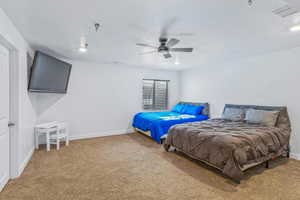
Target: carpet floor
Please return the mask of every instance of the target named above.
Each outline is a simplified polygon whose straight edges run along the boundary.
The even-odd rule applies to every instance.
[[[36,151],[21,177],[9,182],[0,195],[0,200],[119,200],[178,200],[239,200],[243,199],[260,200],[300,200],[300,161],[283,158],[270,162],[270,169],[265,169],[263,164],[247,171],[245,180],[239,185],[224,177],[217,171],[201,163],[188,158],[179,152],[165,152],[162,147],[143,135],[134,133],[126,135],[105,137],[71,142],[69,147],[62,146],[60,152],[53,149],[49,153],[42,149]]]

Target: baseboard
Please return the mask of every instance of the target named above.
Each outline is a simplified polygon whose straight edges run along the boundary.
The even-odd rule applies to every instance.
[[[34,146],[29,152],[28,154],[19,167],[18,176],[22,176],[21,175],[31,159],[35,149],[34,150]]]
[[[291,154],[291,158],[293,158],[297,160],[300,160],[300,154],[291,153],[290,156]]]
[[[114,130],[103,132],[98,132],[90,133],[75,135],[70,135],[70,140],[76,140],[85,139],[101,137],[109,136],[118,135],[126,134],[134,132],[134,130],[132,129],[128,129],[126,130]]]
[[[5,176],[1,178],[0,181],[0,193],[2,191],[9,179],[9,176]]]

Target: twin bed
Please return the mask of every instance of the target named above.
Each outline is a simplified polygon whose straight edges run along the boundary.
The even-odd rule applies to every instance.
[[[161,143],[161,139],[164,135],[168,133],[169,128],[173,126],[173,125],[191,122],[201,121],[209,119],[209,103],[201,103],[183,102],[179,102],[178,105],[183,106],[191,105],[196,107],[200,106],[203,107],[202,111],[196,114],[188,114],[184,112],[177,111],[163,112],[145,112],[139,113],[134,116],[133,122],[133,126],[135,129],[137,131],[153,138],[156,142]]]
[[[270,160],[283,155],[289,157],[289,143],[291,131],[291,126],[286,107],[257,106],[249,105],[238,105],[226,104],[221,118],[209,119],[209,108],[208,104],[200,104],[181,102],[183,104],[206,105],[206,110],[200,114],[207,117],[197,117],[185,119],[171,120],[164,120],[152,113],[146,114],[145,119],[143,114],[137,115],[134,121],[144,121],[141,123],[133,123],[135,127],[144,131],[150,131],[150,136],[159,142],[162,136],[168,133],[164,143],[164,147],[167,152],[172,147],[197,160],[199,160],[219,170],[229,177],[239,183],[243,178],[244,171],[254,166],[264,163],[266,163],[267,168]],[[162,116],[167,116],[172,118],[173,113],[161,113]],[[175,116],[181,116],[178,112]],[[144,122],[146,125],[140,126]],[[148,120],[152,118],[155,120]]]

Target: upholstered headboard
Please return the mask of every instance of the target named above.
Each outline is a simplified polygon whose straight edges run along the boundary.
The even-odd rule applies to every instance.
[[[186,104],[190,105],[203,106],[205,107],[202,112],[202,114],[207,116],[210,117],[210,112],[209,103],[204,103],[190,102],[179,102],[179,104]]]
[[[287,107],[281,106],[266,106],[248,105],[239,105],[229,104],[225,104],[225,106],[223,112],[224,112],[226,108],[237,108],[246,110],[251,109],[261,110],[270,111],[278,111],[280,112],[279,115],[276,125],[278,127],[282,128],[286,128],[290,130],[291,130],[291,126],[287,110]]]

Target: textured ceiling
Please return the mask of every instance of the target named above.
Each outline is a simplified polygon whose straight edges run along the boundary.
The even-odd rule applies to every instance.
[[[207,1],[191,0],[153,0],[149,1],[133,0],[112,0],[108,1],[100,0],[87,0],[83,1],[65,0],[29,0],[25,1],[15,0],[1,0],[0,6],[12,20],[23,35],[33,48],[45,51],[66,58],[124,65],[174,70],[179,70],[208,64],[212,62],[218,62],[251,56],[295,47],[300,45],[300,33],[292,33],[288,31],[292,25],[300,23],[300,15],[296,14],[290,17],[284,18],[274,15],[271,11],[287,4],[280,0],[254,0],[252,7],[248,5],[247,0],[232,0],[228,1],[212,0]],[[166,60],[159,53],[143,55],[138,54],[152,49],[137,47],[135,43],[147,43],[158,46],[158,38],[163,26],[169,26],[168,36],[182,40],[176,47],[195,47],[195,52],[175,54],[172,59]],[[90,48],[86,54],[79,53],[78,49],[82,35],[86,37]],[[98,33],[94,32],[93,25],[95,21],[100,22],[101,27]],[[180,65],[174,64],[177,59]]]

